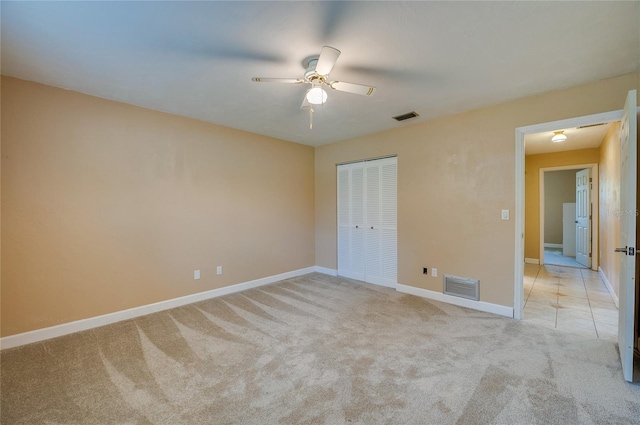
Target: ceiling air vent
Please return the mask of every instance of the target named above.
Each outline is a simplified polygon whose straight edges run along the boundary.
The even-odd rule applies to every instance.
[[[597,126],[601,126],[606,124],[608,123],[600,123],[596,124],[593,124],[581,126],[575,127],[578,129],[593,127]]]
[[[397,120],[398,121],[403,121],[409,119],[414,118],[419,116],[419,114],[414,111],[411,112],[393,117],[393,119]]]

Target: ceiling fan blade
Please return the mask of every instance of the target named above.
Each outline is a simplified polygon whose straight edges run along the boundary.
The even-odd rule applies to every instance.
[[[323,76],[329,74],[334,66],[341,52],[339,50],[329,46],[323,46],[315,69],[316,73]]]
[[[357,84],[345,82],[335,81],[329,84],[330,87],[335,90],[356,94],[368,96],[372,95],[376,89],[375,87]]]
[[[296,84],[300,84],[304,83],[304,80],[300,79],[290,78],[268,78],[254,77],[251,81],[258,82],[270,82],[283,83]]]

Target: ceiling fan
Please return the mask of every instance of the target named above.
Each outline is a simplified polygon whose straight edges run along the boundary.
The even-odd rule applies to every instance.
[[[289,78],[268,78],[254,77],[251,81],[260,82],[272,82],[294,84],[311,84],[311,88],[306,93],[301,105],[301,109],[309,109],[310,113],[310,128],[312,128],[312,123],[313,105],[323,105],[327,99],[327,93],[324,88],[326,86],[334,90],[361,95],[370,96],[375,92],[376,88],[371,86],[339,81],[330,81],[328,77],[336,62],[341,53],[338,49],[328,46],[324,46],[321,51],[319,56],[312,56],[303,60],[303,65],[306,69],[303,79]]]

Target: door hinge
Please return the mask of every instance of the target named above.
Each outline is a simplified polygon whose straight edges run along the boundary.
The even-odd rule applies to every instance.
[[[591,258],[592,257],[592,253],[589,253],[589,257]]]
[[[589,181],[590,182],[592,182],[592,178],[590,176]]]

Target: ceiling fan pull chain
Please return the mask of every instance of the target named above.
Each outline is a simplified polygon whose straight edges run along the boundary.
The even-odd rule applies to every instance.
[[[313,127],[313,115],[314,111],[312,106],[309,110],[310,116],[310,129],[314,128]]]

